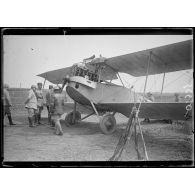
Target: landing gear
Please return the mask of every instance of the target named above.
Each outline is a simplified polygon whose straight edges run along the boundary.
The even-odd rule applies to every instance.
[[[71,112],[66,115],[65,120],[65,124],[68,126],[72,125],[80,121],[81,119],[81,113],[78,111],[76,111],[75,114],[75,121],[73,117],[74,117],[74,112]]]
[[[114,116],[112,114],[108,113],[100,117],[100,125],[99,123],[102,132],[105,134],[112,134],[116,129],[116,120]]]
[[[102,116],[102,113],[98,113],[96,107],[92,101],[91,104],[93,110],[94,111],[87,115],[82,118],[81,117],[81,113],[78,111],[76,111],[76,101],[74,105],[74,110],[66,115],[65,120],[65,122],[66,126],[70,126],[75,124],[76,123],[81,121],[95,114],[96,114],[99,119],[99,125],[102,132],[102,133],[107,134],[112,134],[116,129],[116,120],[114,116],[115,114],[115,112],[111,114],[112,113],[107,113]]]

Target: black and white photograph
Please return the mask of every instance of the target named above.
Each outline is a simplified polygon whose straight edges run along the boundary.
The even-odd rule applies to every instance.
[[[193,30],[189,28],[173,29],[167,32],[163,29],[128,29],[127,34],[125,29],[107,29],[109,32],[104,29],[75,28],[59,28],[59,33],[49,33],[51,29],[42,29],[44,33],[39,33],[39,29],[27,29],[2,29],[2,84],[3,160],[3,164],[32,162],[38,166],[39,162],[46,163],[48,167],[52,162],[70,166],[118,166],[123,165],[127,167],[140,165],[155,166],[161,165],[170,166],[182,166],[189,167],[194,166],[194,138],[193,75]]]

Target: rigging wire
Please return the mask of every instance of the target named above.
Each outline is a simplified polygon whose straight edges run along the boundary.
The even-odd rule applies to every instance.
[[[164,87],[165,89],[169,84],[169,86],[179,79],[185,75],[185,74],[182,73],[181,75],[174,80],[166,84]]]
[[[148,91],[151,91],[152,88],[155,87],[156,90],[156,81],[154,76],[154,82],[151,87],[149,88]],[[155,76],[155,75],[154,75]]]
[[[155,76],[157,75],[154,75],[154,88],[156,92],[156,80]]]
[[[131,85],[130,82],[129,82],[125,79],[123,77],[123,80],[126,84],[128,87],[129,89],[130,86],[134,86],[137,81],[141,79],[139,76]]]
[[[191,80],[189,82],[192,80],[193,76],[188,74],[191,74],[189,73],[183,72],[183,73],[176,78],[176,79],[171,81],[164,86],[164,89],[172,84],[179,79],[184,76],[186,76]],[[156,81],[154,76],[154,82],[152,86],[150,87],[148,91],[150,91],[153,87],[154,85],[155,87],[155,91],[156,89]]]

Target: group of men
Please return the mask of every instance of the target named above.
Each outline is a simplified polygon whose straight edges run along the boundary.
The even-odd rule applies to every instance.
[[[31,87],[30,91],[29,91],[27,100],[25,102],[25,107],[28,111],[28,115],[29,127],[36,127],[37,125],[41,125],[41,114],[44,106],[46,106],[48,111],[48,121],[50,125],[51,126],[55,128],[56,130],[55,134],[59,135],[63,135],[62,126],[61,128],[60,120],[61,116],[64,112],[64,97],[62,94],[62,90],[58,87],[57,86],[53,88],[52,84],[49,87],[49,91],[47,92],[45,97],[43,96],[42,83],[38,83],[37,86],[33,85]]]
[[[28,97],[24,103],[25,103],[25,108],[27,109],[28,113],[28,117],[29,127],[36,127],[37,125],[41,125],[41,114],[45,105],[47,107],[48,115],[48,121],[50,126],[55,128],[56,129],[55,134],[59,135],[63,135],[63,133],[60,122],[61,116],[64,112],[64,96],[63,96],[61,88],[57,87],[58,86],[54,87],[51,85],[49,87],[49,91],[47,92],[45,97],[44,98],[42,87],[42,83],[37,83],[37,87],[36,85],[32,85],[31,88],[28,93]],[[12,120],[11,111],[10,107],[12,106],[11,99],[8,91],[9,87],[7,84],[4,84],[3,99],[4,112],[4,116],[7,115],[9,122],[10,125],[15,125],[15,124]]]

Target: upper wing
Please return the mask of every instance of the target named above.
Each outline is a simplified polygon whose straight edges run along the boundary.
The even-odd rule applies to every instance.
[[[46,72],[38,75],[36,75],[44,78],[52,83],[57,84],[62,84],[63,82],[63,78],[64,80],[65,76],[69,74],[70,76],[72,68],[71,67],[68,67],[64,68],[51,71]]]
[[[141,107],[140,108],[139,117],[142,118],[161,119],[184,120],[185,120],[185,117],[184,116],[186,112],[186,107],[188,103],[142,103]],[[126,116],[129,117],[131,111],[134,104],[132,103],[120,103],[116,104],[112,103],[113,104],[105,104],[108,108],[114,111],[121,113]],[[138,106],[138,105],[139,104],[135,105]]]
[[[105,64],[108,66],[107,69],[113,69],[118,72],[122,72],[127,73],[134,76],[146,76],[149,54],[151,51],[151,58],[149,70],[149,75],[158,74],[166,72],[172,72],[182,70],[191,69],[192,67],[192,49],[193,51],[192,44],[192,40],[188,40],[181,42],[172,44],[159,47],[141,51],[129,54],[109,58],[105,60]]]
[[[134,76],[145,76],[147,71],[147,67],[149,55],[150,52],[152,52],[150,65],[149,70],[149,75],[162,73],[167,72],[172,72],[181,70],[192,69],[192,40],[187,40],[189,41],[185,41],[155,48],[141,51],[129,54],[114,57],[105,59],[101,62],[98,61],[97,64],[102,64],[106,65],[101,74],[103,80],[117,79],[116,72],[122,72],[127,73]],[[64,68],[56,70],[43,73],[37,76],[42,77],[55,84],[59,84],[63,83],[63,79],[66,75],[71,73],[71,67],[66,67],[68,68]],[[92,63],[88,63],[87,65],[93,65],[97,63],[93,59]]]

